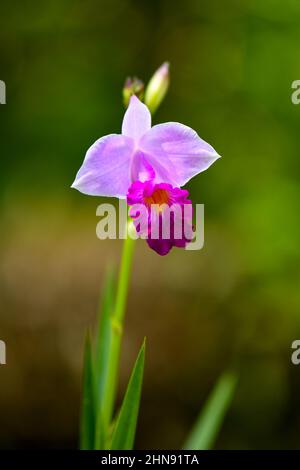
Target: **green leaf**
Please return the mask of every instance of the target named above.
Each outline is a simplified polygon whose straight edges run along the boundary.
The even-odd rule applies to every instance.
[[[123,329],[124,317],[126,309],[126,302],[133,254],[134,240],[128,235],[124,241],[116,291],[115,302],[111,319],[111,338],[107,363],[107,375],[104,388],[103,395],[102,420],[105,430],[108,430],[107,437],[105,444],[105,450],[109,444],[110,438],[109,434],[112,427],[112,419],[114,412],[114,407],[115,403],[119,368],[121,344]],[[131,229],[127,227],[129,231]]]
[[[108,430],[104,429],[102,416],[103,400],[104,389],[108,374],[109,358],[109,353],[112,337],[112,326],[111,317],[114,305],[114,274],[112,270],[110,270],[107,275],[103,292],[98,323],[99,323],[96,341],[95,377],[95,413],[96,417],[95,440],[94,445],[95,449],[100,449],[104,447],[104,444]]]
[[[100,396],[102,395],[106,375],[107,371],[108,355],[111,338],[111,332],[112,328],[110,319],[113,311],[114,303],[114,276],[112,271],[109,271],[106,278],[99,314],[98,327],[98,332],[96,340],[96,359],[95,366],[97,381],[96,385]]]
[[[220,378],[210,395],[190,435],[184,445],[183,449],[190,450],[208,450],[212,448],[222,424],[225,415],[232,401],[233,396],[237,381],[236,375],[227,371]]]
[[[118,418],[114,430],[112,437],[111,450],[132,450],[133,447],[136,429],[138,413],[140,404],[141,391],[144,367],[145,347],[145,340],[138,355],[138,356],[132,373],[128,385]]]
[[[94,382],[93,367],[92,352],[91,337],[88,331],[86,336],[84,357],[83,378],[83,390],[81,415],[80,430],[80,448],[86,450],[93,449],[94,441],[95,418],[94,409]]]

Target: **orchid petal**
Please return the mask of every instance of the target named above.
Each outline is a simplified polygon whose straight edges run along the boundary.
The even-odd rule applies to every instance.
[[[142,138],[139,145],[140,149],[145,153],[148,161],[154,168],[156,175],[156,181],[163,181],[178,186],[182,186],[188,182],[192,177],[205,170],[217,159],[220,157],[210,145],[199,137],[197,133],[192,129],[182,124],[173,122],[153,126]]]
[[[121,198],[125,198],[129,187],[131,183],[131,161],[134,149],[134,143],[132,139],[123,135],[111,134],[99,139],[91,146],[87,152],[83,163],[77,174],[72,187],[85,194],[100,196],[111,196]]]
[[[122,135],[128,136],[132,138],[137,142],[146,132],[150,130],[151,126],[151,115],[149,110],[146,105],[141,102],[134,94],[130,100],[129,105],[123,119],[122,128]]]
[[[155,172],[153,168],[147,160],[144,154],[143,153],[138,151],[134,155],[132,162],[131,171],[132,181],[136,181],[138,180],[142,182],[150,180],[154,180],[155,176]]]

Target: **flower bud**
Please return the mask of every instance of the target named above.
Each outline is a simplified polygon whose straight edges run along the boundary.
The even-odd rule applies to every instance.
[[[148,107],[153,114],[159,106],[163,100],[167,92],[169,85],[169,63],[165,62],[154,74],[150,80],[146,89],[145,94],[145,103]]]
[[[127,107],[129,103],[131,95],[135,95],[141,100],[143,99],[144,91],[144,83],[139,79],[135,77],[132,78],[128,77],[125,82],[123,89],[123,98],[124,106]]]

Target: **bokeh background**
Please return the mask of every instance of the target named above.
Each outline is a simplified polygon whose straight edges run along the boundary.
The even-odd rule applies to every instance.
[[[185,0],[105,0],[30,2],[1,2],[0,35],[0,78],[7,84],[7,105],[0,105],[1,185],[0,338],[7,343],[7,365],[0,367],[0,448],[77,448],[83,340],[86,327],[95,326],[98,301],[106,269],[119,263],[120,241],[99,241],[95,236],[97,199],[69,189],[87,148],[100,136],[119,131],[123,112],[121,90],[126,76],[135,75],[147,81],[155,69],[166,59],[171,62],[171,88],[154,122],[179,121],[191,126],[224,157],[188,184],[194,202],[205,203],[205,248],[200,251],[174,251],[162,259],[141,242],[137,242],[124,337],[119,393],[122,397],[134,359],[145,334],[148,339],[145,378],[136,447],[142,449],[179,448],[212,387],[222,371],[234,364],[239,370],[239,385],[215,447],[229,449],[300,448],[300,368],[291,364],[291,342],[300,337],[299,251],[299,130],[300,108],[291,102],[291,82],[300,78],[300,2],[296,0]]]

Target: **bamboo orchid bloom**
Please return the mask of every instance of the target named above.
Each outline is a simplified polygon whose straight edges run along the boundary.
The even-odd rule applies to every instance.
[[[151,127],[151,115],[149,109],[133,94],[123,119],[121,134],[110,134],[99,139],[88,149],[83,163],[78,172],[72,187],[85,194],[97,196],[108,196],[126,199],[130,206],[135,200],[149,208],[152,203],[161,206],[170,205],[179,200],[181,204],[191,204],[187,198],[187,191],[181,189],[192,177],[205,170],[219,157],[213,147],[200,138],[196,132],[189,127],[179,123],[171,122],[160,124]],[[181,240],[175,240],[171,237],[168,243],[160,239],[148,240],[148,245],[160,254],[165,254],[174,246],[185,246],[189,239],[183,236]]]

